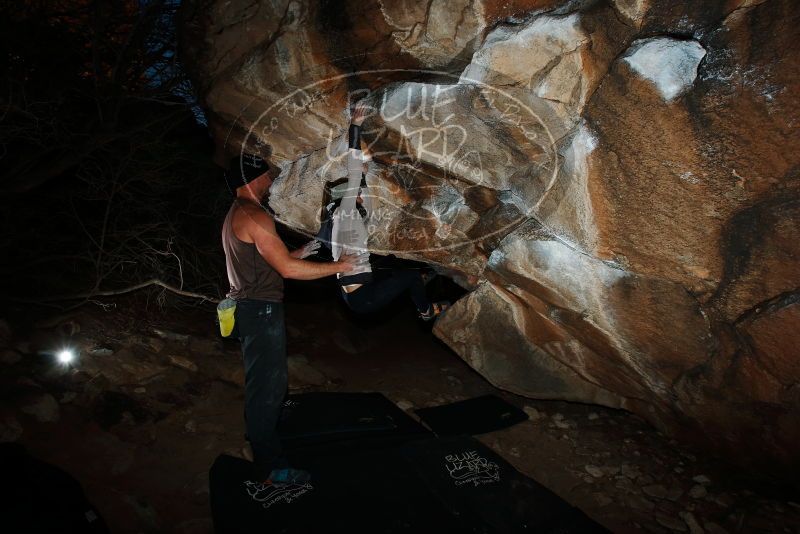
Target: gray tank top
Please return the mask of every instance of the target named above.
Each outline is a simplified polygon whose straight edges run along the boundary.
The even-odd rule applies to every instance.
[[[223,247],[226,257],[226,266],[230,289],[228,297],[236,300],[243,299],[267,300],[281,303],[284,294],[283,279],[277,271],[269,265],[259,253],[255,244],[242,241],[235,235],[232,224],[234,213],[240,201],[235,200],[228,213],[223,224],[222,237]]]

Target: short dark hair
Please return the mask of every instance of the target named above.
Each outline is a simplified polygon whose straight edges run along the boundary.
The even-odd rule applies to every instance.
[[[257,155],[244,153],[239,156],[235,157],[230,160],[228,169],[225,174],[225,178],[229,188],[233,192],[238,188],[251,182],[274,168],[264,159]]]

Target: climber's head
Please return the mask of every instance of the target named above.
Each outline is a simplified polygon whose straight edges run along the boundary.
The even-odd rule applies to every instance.
[[[231,159],[225,177],[229,188],[235,195],[239,196],[243,193],[258,198],[266,198],[274,179],[279,173],[279,169],[259,156],[245,153]]]

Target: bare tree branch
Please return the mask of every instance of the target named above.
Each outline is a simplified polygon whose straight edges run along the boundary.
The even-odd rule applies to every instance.
[[[150,280],[122,288],[107,290],[99,290],[83,293],[68,295],[62,295],[46,297],[39,299],[23,299],[11,298],[12,301],[29,303],[42,304],[63,301],[84,300],[88,301],[97,297],[110,296],[116,296],[134,292],[152,286],[157,286],[175,294],[186,297],[194,298],[213,303],[218,303],[219,299],[195,292],[183,290],[173,286],[158,279],[150,279]]]

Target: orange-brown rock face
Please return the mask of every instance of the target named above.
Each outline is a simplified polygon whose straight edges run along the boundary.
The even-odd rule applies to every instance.
[[[495,385],[524,395],[592,402],[633,410],[671,433],[709,446],[748,466],[796,476],[800,471],[796,448],[800,433],[800,14],[791,0],[721,0],[705,2],[614,0],[607,2],[521,1],[369,0],[339,2],[190,0],[183,7],[183,50],[200,92],[221,152],[256,151],[271,156],[284,170],[273,187],[270,204],[282,221],[300,231],[316,232],[325,183],[345,176],[347,103],[363,98],[374,110],[364,125],[370,159],[365,163],[374,212],[370,225],[370,250],[429,261],[472,290],[437,323],[435,333]]]

